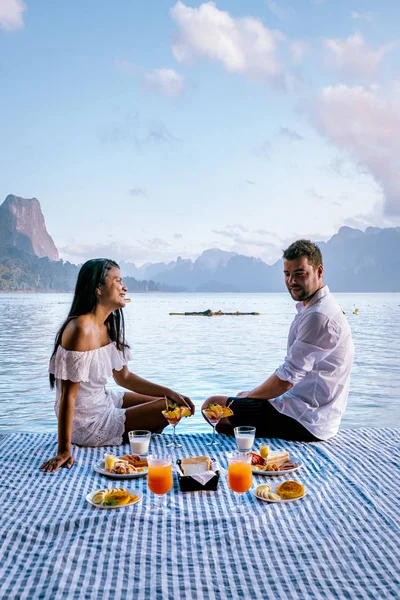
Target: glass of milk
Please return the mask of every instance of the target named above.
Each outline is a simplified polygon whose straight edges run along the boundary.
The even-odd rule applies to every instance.
[[[141,456],[147,456],[151,437],[151,432],[147,430],[132,430],[134,431],[129,431],[128,435],[132,454],[135,454]]]
[[[234,432],[236,440],[237,445],[239,452],[250,452],[252,449],[254,441],[256,431],[256,427],[246,426],[241,426],[234,428]]]

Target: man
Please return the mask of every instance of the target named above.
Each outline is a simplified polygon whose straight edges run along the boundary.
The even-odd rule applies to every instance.
[[[286,357],[283,363],[265,382],[248,392],[241,392],[237,397],[213,396],[203,404],[203,410],[210,403],[217,403],[224,406],[230,401],[234,416],[221,420],[218,431],[229,433],[237,425],[251,425],[257,427],[257,437],[277,437],[288,440],[309,441],[327,440],[337,433],[347,402],[350,374],[354,356],[354,349],[349,326],[339,305],[323,282],[323,267],[321,253],[317,245],[308,240],[297,240],[283,252],[285,283],[292,298],[297,301],[297,313],[289,332]]]

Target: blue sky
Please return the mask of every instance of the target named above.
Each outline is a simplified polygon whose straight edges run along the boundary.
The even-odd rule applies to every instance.
[[[289,242],[298,237],[328,239],[342,226],[400,226],[400,2],[357,0],[235,0],[211,2],[152,0],[108,1],[0,0],[0,202],[9,194],[39,198],[49,231],[64,258],[76,263],[98,255],[141,263],[195,257],[207,248],[216,247],[274,261]]]

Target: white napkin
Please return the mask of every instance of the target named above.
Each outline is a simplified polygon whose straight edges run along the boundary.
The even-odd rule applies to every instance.
[[[196,474],[192,474],[191,477],[193,479],[199,483],[204,486],[215,475],[215,472],[209,470],[202,473]]]
[[[215,472],[219,467],[218,463],[213,461],[212,462],[212,470],[208,470],[198,474],[192,474],[191,476],[192,478],[203,486],[214,477],[216,473]]]

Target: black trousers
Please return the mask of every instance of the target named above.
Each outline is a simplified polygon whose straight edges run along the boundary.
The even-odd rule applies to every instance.
[[[233,427],[244,425],[256,427],[256,436],[261,437],[278,438],[290,441],[301,441],[305,442],[320,441],[296,420],[280,413],[274,407],[268,400],[263,400],[248,398],[229,398],[227,402],[232,402],[231,407],[234,413],[229,419],[230,422]]]

